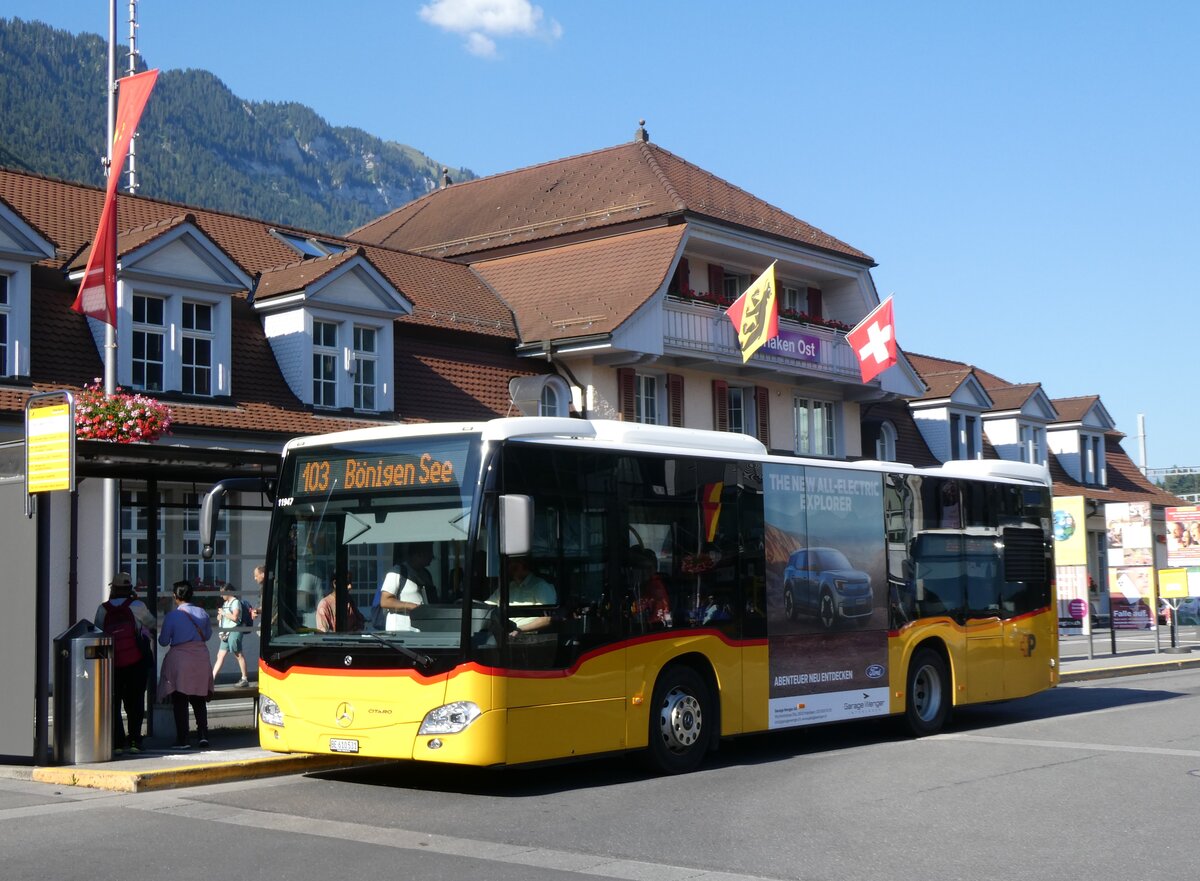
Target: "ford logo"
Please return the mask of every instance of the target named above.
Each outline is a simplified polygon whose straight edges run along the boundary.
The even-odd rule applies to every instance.
[[[885,669],[883,665],[877,664],[872,664],[865,670],[867,678],[876,679],[882,678],[885,674]]]

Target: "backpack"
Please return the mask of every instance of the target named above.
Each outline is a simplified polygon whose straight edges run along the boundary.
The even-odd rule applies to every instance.
[[[239,627],[253,627],[254,607],[245,599],[238,600],[240,610],[237,623]]]
[[[102,604],[106,612],[102,630],[112,636],[114,647],[114,665],[119,668],[131,666],[144,660],[138,637],[138,624],[131,608],[132,600],[116,606],[111,600]]]

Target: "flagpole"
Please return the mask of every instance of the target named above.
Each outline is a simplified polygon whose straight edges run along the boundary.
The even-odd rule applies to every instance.
[[[117,0],[109,0],[109,35],[107,127],[106,153],[107,175],[119,174],[123,164],[113,154],[116,121],[117,97]],[[102,541],[103,583],[107,584],[118,569],[117,538],[118,508],[118,482],[111,477],[102,480],[103,494]],[[106,394],[112,395],[116,389],[117,368],[116,349],[116,328],[114,323],[105,323],[104,368],[104,389]],[[109,237],[109,266],[116,267],[117,242],[115,234]]]

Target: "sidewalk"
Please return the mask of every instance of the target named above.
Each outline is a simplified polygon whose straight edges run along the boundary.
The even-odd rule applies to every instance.
[[[210,704],[209,749],[198,750],[194,731],[191,750],[179,752],[168,749],[174,734],[168,721],[166,729],[145,740],[146,749],[139,754],[114,756],[111,762],[43,767],[0,765],[0,778],[20,779],[66,786],[79,786],[132,793],[335,769],[376,761],[345,756],[272,753],[260,747],[254,723],[254,689],[242,689],[236,694],[226,693]],[[1187,653],[1135,648],[1112,655],[1107,642],[1093,644],[1093,658],[1088,659],[1086,640],[1063,640],[1060,652],[1060,682],[1068,683],[1200,666],[1200,646]]]

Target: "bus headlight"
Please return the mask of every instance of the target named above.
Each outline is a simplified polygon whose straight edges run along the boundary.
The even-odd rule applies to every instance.
[[[284,716],[281,709],[278,704],[269,697],[260,695],[259,704],[259,713],[260,721],[264,724],[280,727],[284,727]]]
[[[418,734],[424,735],[433,734],[454,734],[462,731],[481,715],[481,711],[475,703],[468,701],[458,701],[431,710],[425,717],[420,727]]]

